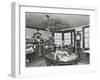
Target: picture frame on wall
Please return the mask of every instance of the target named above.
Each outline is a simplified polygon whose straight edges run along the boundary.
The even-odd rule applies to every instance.
[[[92,46],[94,41],[92,35],[95,30],[94,26],[96,26],[95,23],[95,16],[96,10],[95,8],[77,7],[67,6],[69,7],[56,7],[50,6],[50,7],[43,5],[45,6],[34,6],[34,4],[18,3],[14,2],[13,4],[12,2],[11,13],[11,20],[12,18],[11,25],[11,38],[12,42],[11,57],[11,75],[14,77],[32,76],[53,75],[57,75],[73,73],[88,72],[94,72],[96,67],[96,57],[94,54],[94,49],[93,51],[94,46]]]

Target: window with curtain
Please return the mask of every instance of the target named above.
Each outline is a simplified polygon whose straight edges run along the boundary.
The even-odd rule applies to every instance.
[[[84,37],[83,35],[83,41],[84,43],[83,48],[88,49],[89,49],[89,27],[87,26],[88,27],[84,27],[83,29],[83,33]]]
[[[54,36],[55,40],[55,43],[57,46],[62,45],[62,33],[55,33]]]

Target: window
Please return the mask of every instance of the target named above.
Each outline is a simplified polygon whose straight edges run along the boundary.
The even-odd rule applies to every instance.
[[[72,44],[73,47],[75,47],[75,29],[70,30],[64,31],[64,37],[63,35],[64,39],[64,45],[67,45]]]
[[[84,27],[83,30],[83,48],[85,49],[89,49],[89,27],[87,26],[88,27]]]
[[[71,32],[67,32],[69,33],[64,33],[64,44],[67,45],[71,44]]]
[[[62,33],[55,33],[54,35],[55,43],[57,46],[62,45]]]
[[[75,38],[74,40],[75,35],[75,31],[72,31],[72,43],[74,47],[75,43],[74,45],[75,42]]]
[[[54,33],[55,44],[59,47],[59,45],[63,46],[61,45],[67,45],[72,44],[74,48],[75,46],[75,29],[71,30],[68,30],[60,32]]]

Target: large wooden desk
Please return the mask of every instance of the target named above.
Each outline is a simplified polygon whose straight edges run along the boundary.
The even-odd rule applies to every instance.
[[[47,54],[46,56],[45,54],[45,58],[47,66],[51,66],[52,65],[56,66],[59,65],[72,65],[77,64],[78,60],[78,55],[74,54],[73,54],[69,56],[65,57],[65,59],[61,60],[59,59],[57,55],[56,56],[51,54]]]

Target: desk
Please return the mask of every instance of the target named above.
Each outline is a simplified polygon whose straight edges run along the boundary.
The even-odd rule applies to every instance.
[[[47,66],[55,65],[53,66],[62,65],[72,65],[77,64],[78,60],[78,55],[74,54],[71,55],[67,57],[66,56],[64,61],[63,59],[60,60],[56,54],[56,56],[54,55],[48,54],[50,55],[45,55],[45,58]]]

